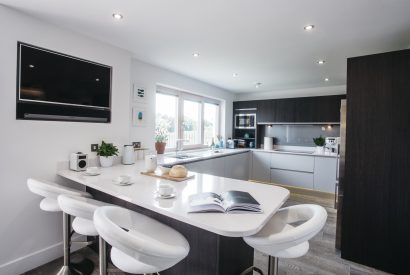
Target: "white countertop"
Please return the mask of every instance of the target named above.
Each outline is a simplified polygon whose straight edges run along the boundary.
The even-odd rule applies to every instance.
[[[139,174],[144,168],[144,161],[139,161],[133,165],[118,165],[108,168],[101,168],[102,173],[98,176],[87,176],[82,172],[78,172],[67,170],[62,170],[57,173],[63,177],[142,207],[191,225],[223,236],[236,237],[250,236],[258,232],[290,196],[287,189],[271,185],[238,180],[195,173],[195,178],[184,182],[174,182],[143,175]],[[249,192],[261,205],[263,212],[262,214],[255,214],[251,213],[239,214],[209,213],[187,213],[188,209],[188,197],[192,194],[203,192],[214,192],[219,194],[231,190],[237,190]],[[167,183],[171,184],[175,187],[177,196],[172,199],[158,199],[154,197],[154,193],[160,183]],[[120,175],[131,175],[134,184],[129,186],[120,186],[113,184],[112,179]]]
[[[296,149],[294,152],[290,151],[278,151],[274,149],[273,150],[257,149],[250,149],[253,151],[270,153],[285,154],[300,155],[316,157],[336,158],[339,156],[335,153],[328,153],[326,152],[322,154],[317,153],[313,152],[314,153],[302,152],[298,152]]]
[[[209,149],[199,150],[192,150],[184,151],[179,154],[184,155],[192,156],[192,157],[184,159],[175,158],[176,154],[174,153],[169,153],[162,155],[157,155],[159,165],[160,164],[171,165],[189,163],[215,158],[221,157],[248,152],[251,150],[245,148],[243,149],[217,149],[215,152]]]

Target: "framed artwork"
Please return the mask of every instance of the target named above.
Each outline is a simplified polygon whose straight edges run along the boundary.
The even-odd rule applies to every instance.
[[[146,89],[143,87],[134,83],[133,86],[133,101],[137,103],[146,103]]]
[[[145,127],[146,123],[146,119],[145,117],[146,115],[145,106],[134,106],[132,110],[132,121],[133,127]]]

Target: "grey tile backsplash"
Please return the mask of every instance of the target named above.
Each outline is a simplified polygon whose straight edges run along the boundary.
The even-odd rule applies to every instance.
[[[340,137],[340,125],[334,125],[330,128],[326,125],[273,125],[270,127],[265,125],[265,136],[274,137],[275,144],[279,145],[300,146],[316,146],[313,142],[313,138],[321,135],[324,137]]]

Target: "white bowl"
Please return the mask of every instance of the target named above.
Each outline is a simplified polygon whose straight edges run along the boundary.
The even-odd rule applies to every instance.
[[[156,167],[161,171],[162,175],[167,174],[168,174],[171,169],[172,168],[161,166]]]

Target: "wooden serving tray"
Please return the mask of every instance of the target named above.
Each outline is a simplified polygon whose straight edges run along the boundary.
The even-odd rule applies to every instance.
[[[191,175],[188,173],[187,177],[182,178],[178,178],[172,177],[167,174],[161,175],[162,176],[157,175],[153,172],[141,172],[141,174],[158,178],[169,180],[177,182],[180,182],[191,179],[195,177],[195,175],[191,174]]]

